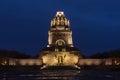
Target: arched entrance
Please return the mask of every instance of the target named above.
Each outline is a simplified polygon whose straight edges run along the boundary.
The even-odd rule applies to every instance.
[[[58,40],[54,43],[59,46],[61,46],[65,45],[65,41],[61,39]]]

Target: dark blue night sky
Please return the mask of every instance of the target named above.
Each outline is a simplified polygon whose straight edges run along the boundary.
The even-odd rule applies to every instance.
[[[50,22],[54,17],[56,13],[56,11],[64,11],[66,17],[70,20],[71,24],[71,28],[73,32],[73,37],[74,45],[81,50],[83,54],[88,55],[95,54],[93,53],[108,51],[118,49],[120,48],[120,1],[118,0],[0,0],[0,49],[14,50],[27,53],[27,54],[34,55],[38,54],[40,49],[44,48],[47,44],[48,40],[47,41],[48,35],[48,31],[50,26]]]

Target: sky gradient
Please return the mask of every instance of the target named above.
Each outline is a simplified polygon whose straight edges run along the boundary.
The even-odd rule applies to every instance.
[[[91,55],[98,52],[110,51],[111,50],[120,49],[120,7],[119,0],[0,0],[0,49],[14,50],[27,53],[27,54],[34,55],[38,54],[41,49],[45,47],[46,47],[48,40],[48,31],[50,26],[50,22],[54,17],[57,11],[64,11],[66,17],[70,20],[71,26],[71,28],[73,32],[73,40],[74,44],[77,48],[81,50],[81,52],[85,55]]]

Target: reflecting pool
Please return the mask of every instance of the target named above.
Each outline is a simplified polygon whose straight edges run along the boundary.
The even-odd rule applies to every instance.
[[[0,72],[0,80],[120,80],[120,71],[113,71],[97,70],[45,70],[35,69],[29,70],[25,69],[27,70],[5,70]]]

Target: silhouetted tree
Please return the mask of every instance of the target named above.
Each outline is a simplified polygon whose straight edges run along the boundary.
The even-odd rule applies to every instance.
[[[24,53],[22,53],[15,51],[11,50],[13,51],[4,50],[0,50],[0,58],[30,58],[31,56]]]
[[[120,58],[120,49],[116,49],[118,50],[114,50],[106,52],[101,53],[97,53],[89,57],[94,58]]]

